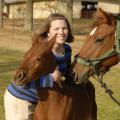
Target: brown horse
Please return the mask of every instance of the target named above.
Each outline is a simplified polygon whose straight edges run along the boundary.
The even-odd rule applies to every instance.
[[[55,119],[62,120],[97,120],[97,109],[95,99],[95,91],[93,86],[89,80],[88,82],[88,78],[92,75],[97,72],[98,75],[102,73],[104,73],[112,66],[118,63],[119,60],[117,54],[110,54],[109,57],[100,57],[102,56],[113,47],[113,46],[115,39],[116,22],[115,17],[111,14],[106,13],[102,10],[100,8],[97,12],[97,20],[93,27],[93,28],[87,38],[82,48],[73,63],[73,70],[75,73],[75,82],[80,85],[76,85],[75,83],[69,85],[64,82],[61,82],[62,86],[62,88],[57,84],[59,83],[54,83],[54,84],[53,88],[39,88],[37,89],[39,98],[39,101],[36,108],[34,115],[34,120],[57,120]],[[39,37],[37,37],[34,41],[32,46],[25,56],[24,60],[21,66],[17,70],[13,80],[17,85],[23,85],[29,82],[30,81],[37,79],[41,74],[47,74],[54,71],[56,64],[51,50],[55,40],[55,36],[49,41],[48,42],[43,40]],[[99,62],[94,62],[97,64],[94,64],[90,61],[98,58],[103,60]],[[96,71],[96,67],[97,69],[99,71]]]
[[[115,41],[116,24],[116,19],[115,15],[111,14],[112,13],[107,13],[101,9],[98,9],[97,13],[96,11],[96,17],[97,19],[92,29],[82,47],[80,50],[79,54],[76,56],[76,60],[74,61],[73,66],[74,71],[77,75],[77,78],[79,79],[76,79],[78,83],[85,82],[91,75],[95,74],[99,75],[98,76],[107,72],[111,66],[112,66],[118,63],[119,61],[117,48],[119,47],[118,44],[116,46]]]

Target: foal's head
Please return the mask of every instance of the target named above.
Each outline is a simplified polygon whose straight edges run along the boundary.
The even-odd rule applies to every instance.
[[[24,59],[22,63],[18,69],[17,69],[13,78],[13,82],[16,84],[21,86],[27,83],[32,80],[36,80],[39,76],[45,74],[43,75],[53,72],[56,66],[56,62],[54,58],[54,56],[51,50],[52,50],[52,48],[55,42],[56,36],[56,35],[54,36],[48,41],[44,39],[43,41],[43,38],[38,36],[34,37],[33,43],[31,48],[29,50],[24,56]]]
[[[96,17],[97,19],[91,31],[88,35],[86,40],[81,49],[78,55],[78,58],[83,58],[83,64],[78,62],[75,62],[74,70],[77,75],[78,75],[78,79],[82,81],[82,80],[87,79],[93,74],[93,73],[90,67],[86,65],[83,65],[86,60],[94,60],[99,58],[112,48],[114,44],[115,40],[116,21],[114,16],[113,14],[104,12],[102,9],[98,9],[98,11],[96,13]],[[119,59],[115,59],[114,61],[112,58],[111,60],[107,61],[106,66],[108,65],[108,67],[112,59],[113,61],[113,65],[117,63],[118,61],[117,62],[115,61]],[[102,67],[104,66],[100,66],[98,67]],[[97,70],[99,69],[101,68],[97,68]],[[111,65],[112,66],[112,62]]]

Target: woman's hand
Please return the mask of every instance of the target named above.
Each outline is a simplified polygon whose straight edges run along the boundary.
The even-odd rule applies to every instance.
[[[62,77],[61,73],[58,69],[57,67],[54,72],[52,74],[54,81],[58,82],[61,81]]]

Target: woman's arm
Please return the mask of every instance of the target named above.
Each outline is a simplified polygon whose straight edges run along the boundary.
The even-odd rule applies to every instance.
[[[40,87],[46,88],[47,87],[53,87],[53,82],[57,82],[61,80],[62,76],[60,71],[59,71],[57,67],[54,72],[47,75],[44,75],[40,77]]]

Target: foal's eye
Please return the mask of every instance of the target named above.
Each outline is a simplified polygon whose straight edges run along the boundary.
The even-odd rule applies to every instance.
[[[44,61],[44,56],[36,58],[37,61],[40,62]]]
[[[40,61],[41,61],[41,58],[38,58],[35,60]]]

